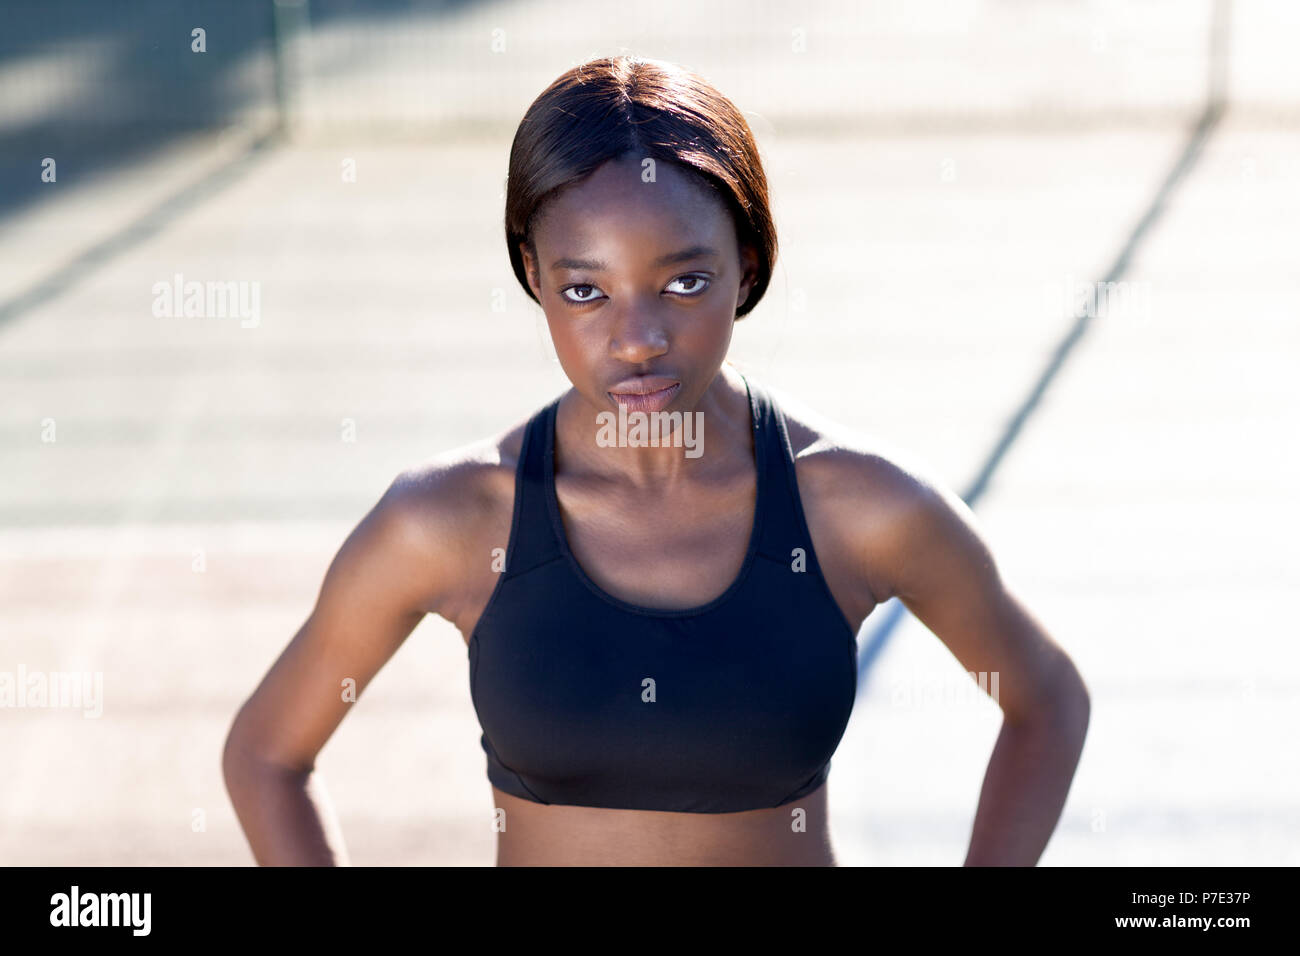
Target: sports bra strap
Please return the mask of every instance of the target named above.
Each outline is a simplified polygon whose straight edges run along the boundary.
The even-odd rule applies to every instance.
[[[796,559],[792,549],[802,548],[809,557],[809,565],[813,561],[798,494],[792,451],[785,419],[779,405],[764,386],[745,379],[750,392],[758,441],[758,462],[763,469],[762,506],[759,553],[778,562],[789,564]]]
[[[505,576],[507,580],[561,556],[562,552],[549,520],[546,496],[546,468],[553,468],[553,442],[551,430],[561,395],[539,411],[527,422],[516,475],[516,489],[511,536],[507,551]]]

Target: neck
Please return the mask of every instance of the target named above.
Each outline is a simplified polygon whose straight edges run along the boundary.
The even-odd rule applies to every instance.
[[[744,382],[733,368],[723,365],[699,400],[692,407],[647,413],[628,410],[624,405],[596,407],[574,388],[564,395],[556,412],[556,458],[566,458],[566,467],[584,470],[639,486],[663,486],[703,476],[738,453],[751,455],[751,416]]]

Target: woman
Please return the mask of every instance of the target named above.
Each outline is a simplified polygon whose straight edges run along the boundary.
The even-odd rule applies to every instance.
[[[226,743],[224,775],[258,863],[346,864],[345,850],[313,762],[350,706],[337,689],[350,676],[362,691],[427,612],[454,622],[467,643],[472,691],[499,823],[497,864],[835,864],[827,817],[827,773],[855,699],[857,630],[876,605],[895,595],[943,640],[968,671],[998,673],[1004,719],[978,809],[966,864],[1034,864],[1057,822],[1082,745],[1090,709],[1086,690],[1071,661],[1005,587],[966,505],[921,471],[807,413],[791,414],[764,388],[725,363],[734,323],[755,307],[767,288],[777,249],[764,174],[749,126],[730,102],[698,76],[658,61],[619,57],[594,61],[563,74],[531,105],[515,137],[509,164],[506,222],[509,255],[522,286],[542,306],[570,389],[510,431],[402,473],[349,537],[330,567],[311,616],[238,714]]]

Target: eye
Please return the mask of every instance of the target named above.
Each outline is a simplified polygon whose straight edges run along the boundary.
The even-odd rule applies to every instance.
[[[594,301],[600,296],[593,294],[597,289],[594,285],[588,284],[580,284],[567,287],[561,290],[561,296],[568,302],[574,304],[583,304]],[[568,295],[571,292],[579,293],[576,297]]]
[[[673,293],[692,297],[702,294],[704,290],[710,286],[709,277],[698,274],[692,274],[675,278],[670,282],[668,291],[672,291],[671,286],[680,283],[685,283],[690,287]]]

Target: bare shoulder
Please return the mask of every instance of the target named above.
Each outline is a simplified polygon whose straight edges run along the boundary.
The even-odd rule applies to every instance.
[[[472,528],[484,515],[494,513],[503,502],[512,502],[514,479],[526,424],[522,422],[496,435],[442,452],[404,469],[393,480],[384,497],[387,507],[415,532],[434,531],[440,536],[457,535]]]
[[[390,538],[400,541],[402,549],[414,558],[411,565],[426,583],[425,610],[447,616],[451,604],[466,591],[475,568],[488,566],[487,557],[493,544],[505,547],[513,511],[515,477],[527,422],[523,420],[494,435],[435,455],[404,469],[394,478],[372,513]]]
[[[777,397],[786,420],[800,485],[826,493],[839,493],[881,519],[899,515],[924,504],[928,497],[948,490],[936,476],[934,467],[919,456],[874,434],[850,429],[779,391]]]
[[[881,437],[845,427],[780,391],[774,393],[786,420],[800,492],[810,523],[817,523],[841,553],[851,555],[878,601],[899,593],[906,574],[909,555],[926,538],[949,539],[979,537],[970,511],[958,495],[939,478],[935,467],[924,458]]]

